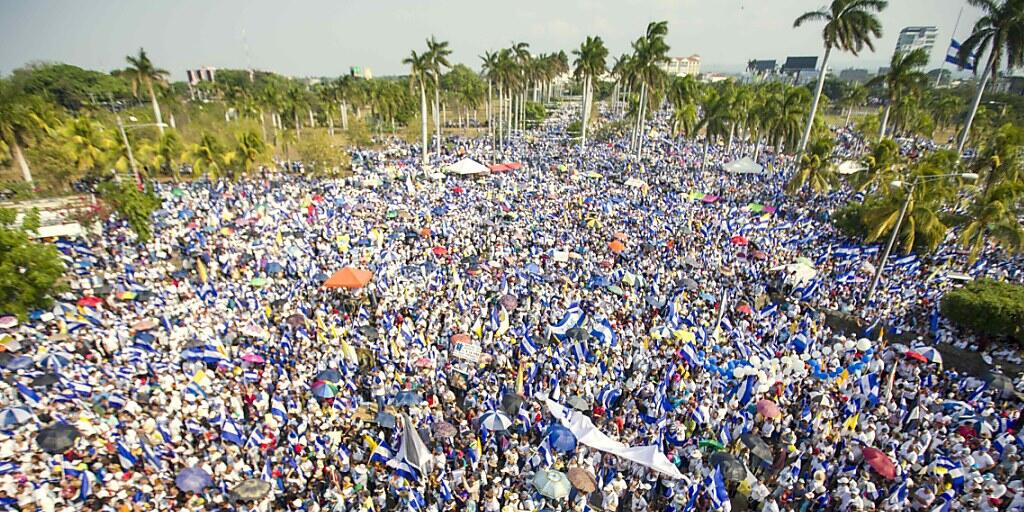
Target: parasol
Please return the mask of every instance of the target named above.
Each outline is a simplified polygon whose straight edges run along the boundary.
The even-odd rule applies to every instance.
[[[709,457],[709,464],[713,467],[717,467],[721,469],[724,478],[729,481],[741,481],[747,478],[747,470],[743,464],[734,456],[725,452],[716,452]]]
[[[880,475],[889,480],[894,480],[896,476],[895,466],[889,456],[880,450],[869,447],[863,449],[862,453],[867,464],[873,468]]]
[[[594,492],[597,488],[597,484],[596,477],[591,473],[589,471],[579,467],[571,467],[568,472],[568,478],[572,486],[584,493]]]
[[[231,496],[237,501],[249,501],[258,500],[265,496],[271,489],[271,483],[263,480],[249,479],[232,488],[230,492]]]
[[[507,430],[512,423],[512,421],[508,416],[501,412],[494,410],[486,412],[480,416],[480,426],[490,431],[502,431]]]
[[[36,441],[40,448],[44,451],[50,454],[58,454],[67,451],[81,435],[75,427],[65,423],[56,423],[37,432]]]
[[[178,488],[187,492],[198,492],[207,487],[213,485],[213,479],[206,471],[198,467],[190,467],[182,470],[175,479],[175,483]]]
[[[533,485],[542,496],[557,500],[565,498],[569,495],[571,485],[566,475],[560,472],[548,469],[542,469],[536,473],[531,482]]]

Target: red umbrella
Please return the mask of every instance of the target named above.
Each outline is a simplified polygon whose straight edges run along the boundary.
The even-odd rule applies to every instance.
[[[84,296],[77,301],[77,305],[82,306],[89,307],[93,307],[102,303],[102,299],[94,296]]]
[[[448,252],[446,248],[441,246],[435,246],[432,250],[434,255],[441,256],[447,254]]]
[[[752,309],[749,305],[745,304],[741,304],[738,308],[737,306],[737,312],[743,313],[745,314],[752,315],[753,313]]]
[[[926,363],[929,361],[927,357],[917,352],[913,351],[907,351],[905,354],[906,357],[922,362]]]
[[[464,192],[464,190],[462,187],[458,186],[457,186],[452,189],[452,191],[453,193],[460,194]]]
[[[460,334],[455,334],[451,336],[450,341],[453,343],[468,343],[470,340],[470,336],[465,333],[458,333]]]
[[[866,462],[880,475],[889,480],[894,480],[896,476],[895,466],[891,459],[883,452],[875,448],[868,447],[863,449],[862,453]]]
[[[733,243],[731,244],[744,246],[748,244],[748,239],[745,237],[738,235],[734,236],[729,240]]]
[[[765,252],[761,251],[755,251],[751,254],[753,258],[759,260],[765,260],[767,259],[767,255]]]
[[[765,399],[757,401],[756,408],[757,412],[768,418],[778,418],[781,414],[781,410],[775,402]]]

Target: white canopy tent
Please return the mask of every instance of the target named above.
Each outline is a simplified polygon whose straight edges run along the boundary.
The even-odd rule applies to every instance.
[[[446,169],[448,173],[464,176],[484,174],[488,174],[490,171],[488,167],[470,158],[465,158],[455,163],[450,165]]]
[[[728,163],[723,166],[724,170],[730,173],[737,174],[764,174],[764,167],[748,157],[744,157],[742,158]]]
[[[837,168],[837,173],[841,175],[849,175],[857,173],[866,170],[865,166],[861,163],[856,161],[850,160],[846,160],[839,164]]]

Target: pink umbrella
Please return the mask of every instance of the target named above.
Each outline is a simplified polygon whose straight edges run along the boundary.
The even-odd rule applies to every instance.
[[[242,361],[250,363],[258,364],[262,364],[265,362],[263,358],[257,354],[249,353],[242,356]]]
[[[781,410],[775,402],[765,399],[757,401],[756,408],[757,412],[768,418],[777,418],[781,416]]]
[[[414,362],[415,366],[422,368],[429,367],[432,365],[432,361],[429,358],[425,357],[421,357]]]
[[[863,449],[862,453],[866,462],[877,472],[882,476],[889,480],[894,480],[896,476],[895,466],[890,457],[880,450],[868,447]]]

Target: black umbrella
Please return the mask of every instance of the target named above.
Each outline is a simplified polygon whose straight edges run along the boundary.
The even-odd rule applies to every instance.
[[[74,427],[65,423],[57,423],[39,431],[36,437],[37,443],[42,450],[51,454],[57,454],[65,452],[72,446],[80,435],[79,431]]]
[[[665,300],[652,294],[650,294],[645,297],[646,303],[653,308],[658,309],[662,308],[665,304]]]
[[[271,489],[271,483],[263,480],[249,479],[232,488],[230,492],[231,497],[236,501],[250,501],[262,499]]]
[[[752,432],[746,432],[739,437],[741,441],[751,452],[754,456],[763,461],[770,462],[773,460],[772,451],[768,444],[758,435]]]
[[[371,326],[362,326],[356,329],[359,334],[365,338],[370,341],[374,341],[378,339],[379,335],[377,329]]]
[[[709,457],[709,462],[712,467],[719,467],[721,470],[725,479],[731,481],[743,481],[746,477],[747,471],[743,464],[734,456],[725,452],[716,452]]]
[[[505,393],[501,399],[501,410],[511,417],[515,417],[517,414],[524,400],[518,395],[514,393]]]
[[[590,410],[590,405],[587,400],[579,396],[573,396],[566,402],[573,408],[585,412]]]
[[[392,429],[396,427],[397,423],[396,417],[392,414],[384,412],[380,412],[375,415],[374,422],[382,427]]]
[[[677,284],[678,287],[686,288],[691,290],[695,290],[699,289],[699,284],[694,280],[690,278],[682,278]]]
[[[306,317],[299,313],[290,315],[286,320],[289,325],[296,326],[304,325],[306,321]]]
[[[59,375],[52,373],[48,373],[39,376],[33,379],[30,383],[30,387],[46,387],[54,385],[60,383],[60,379]]]
[[[591,336],[588,332],[578,327],[575,327],[568,330],[566,334],[567,334],[568,339],[574,341],[586,342]]]
[[[995,390],[1000,398],[1008,398],[1016,396],[1016,391],[1011,379],[1004,374],[996,373],[990,370],[984,375],[983,380],[987,383],[990,390]]]

